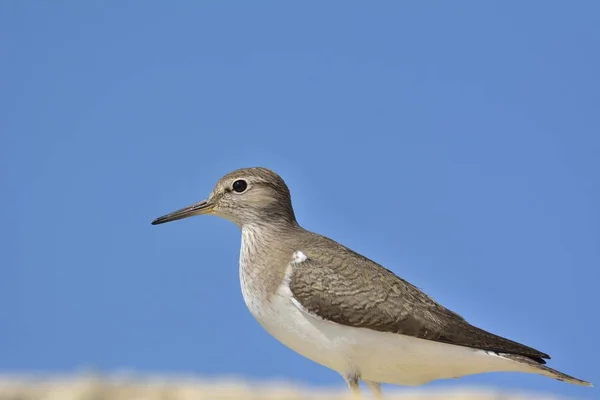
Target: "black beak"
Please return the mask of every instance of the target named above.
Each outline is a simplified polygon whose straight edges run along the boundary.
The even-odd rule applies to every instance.
[[[189,217],[197,215],[206,214],[211,212],[213,208],[212,204],[205,200],[199,202],[168,214],[160,217],[152,221],[152,225],[156,225]]]

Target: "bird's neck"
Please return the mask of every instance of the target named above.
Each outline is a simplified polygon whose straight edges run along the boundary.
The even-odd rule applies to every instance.
[[[284,252],[286,248],[285,244],[287,239],[294,236],[294,232],[302,229],[295,223],[269,223],[255,222],[253,223],[247,223],[241,226],[242,239],[241,248],[241,257],[256,258],[266,257],[270,254],[273,254],[274,249],[280,249]]]
[[[274,292],[280,284],[285,274],[286,269],[292,257],[294,251],[291,238],[295,236],[294,231],[301,228],[297,225],[251,223],[241,226],[242,236],[240,254],[240,277],[243,285],[247,285],[266,293]]]

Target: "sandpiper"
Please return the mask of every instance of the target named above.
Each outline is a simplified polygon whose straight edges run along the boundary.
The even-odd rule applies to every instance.
[[[588,386],[592,384],[545,366],[548,355],[535,349],[493,334],[469,324],[463,317],[439,304],[417,288],[375,262],[328,238],[301,228],[296,220],[288,187],[280,176],[267,168],[246,168],[231,172],[220,179],[207,199],[153,220],[154,225],[202,214],[211,214],[230,220],[240,227],[242,235],[239,268],[243,298],[251,313],[270,334],[291,349],[316,362],[339,372],[355,394],[360,394],[359,381],[365,382],[377,397],[381,397],[381,383],[405,385],[420,385],[437,379],[456,378],[472,374],[501,371],[513,371],[538,374],[575,384]]]

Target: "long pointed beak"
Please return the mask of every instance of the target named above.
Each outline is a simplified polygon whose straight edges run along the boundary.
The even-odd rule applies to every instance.
[[[160,217],[152,221],[152,225],[156,225],[189,217],[197,215],[206,214],[213,210],[213,204],[212,204],[205,200],[199,202],[189,206]]]

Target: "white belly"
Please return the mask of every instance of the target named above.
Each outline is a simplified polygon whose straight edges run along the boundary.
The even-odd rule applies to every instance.
[[[452,378],[477,373],[499,371],[517,371],[528,372],[527,367],[496,355],[480,350],[430,341],[403,335],[375,331],[370,329],[349,327],[324,320],[310,313],[294,300],[286,281],[282,284],[274,295],[269,298],[251,283],[252,277],[241,272],[243,297],[250,311],[262,326],[274,337],[288,347],[302,355],[316,362],[339,372],[343,375],[356,374],[365,380],[404,385],[420,385],[436,379]]]

